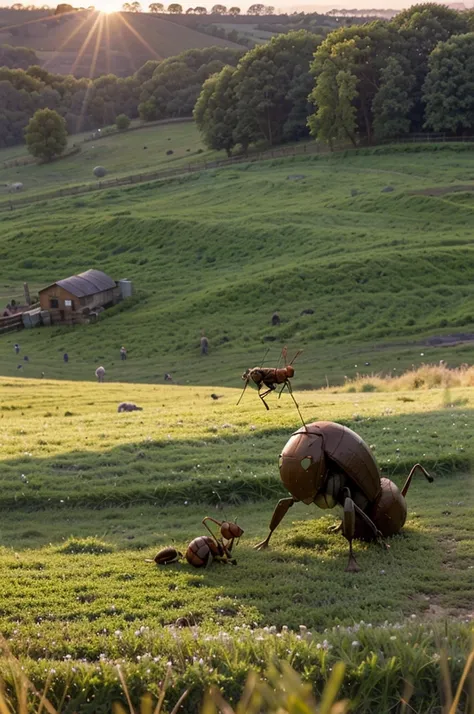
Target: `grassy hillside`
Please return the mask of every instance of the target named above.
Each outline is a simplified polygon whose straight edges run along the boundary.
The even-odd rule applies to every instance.
[[[100,324],[71,329],[56,327],[0,337],[3,374],[17,374],[18,362],[11,347],[18,338],[31,361],[21,369],[28,376],[91,378],[98,363],[104,363],[109,380],[160,381],[170,371],[179,383],[238,385],[243,369],[260,361],[267,346],[271,347],[267,364],[276,363],[282,344],[305,351],[296,364],[295,387],[333,384],[362,371],[398,372],[414,364],[447,359],[451,364],[471,361],[473,352],[474,307],[471,192],[424,194],[431,188],[474,184],[473,152],[450,149],[443,151],[387,151],[257,163],[68,199],[52,200],[0,215],[1,294],[18,295],[25,280],[34,288],[91,267],[134,280],[136,295],[132,302],[106,313]],[[208,359],[199,358],[199,336],[204,329],[212,346]],[[125,155],[129,141],[145,143],[141,131],[112,141],[122,140]],[[37,180],[59,170],[61,165],[35,167]],[[127,346],[130,359],[124,364],[117,361],[120,344]],[[277,329],[270,326],[272,311],[279,310],[283,324]],[[446,336],[446,347],[432,346],[439,336]],[[69,365],[62,364],[62,351],[70,353]],[[172,129],[160,128],[166,138]]]
[[[210,388],[117,384],[92,385],[85,383],[0,379],[0,480],[1,537],[0,630],[38,687],[50,676],[52,698],[57,702],[68,686],[67,711],[109,711],[110,700],[121,695],[114,663],[121,662],[134,699],[147,688],[155,691],[170,661],[173,665],[169,701],[174,702],[187,686],[192,690],[183,711],[196,713],[205,683],[218,682],[227,696],[237,696],[249,666],[261,668],[272,654],[287,659],[320,690],[335,661],[343,659],[348,670],[343,693],[355,700],[358,712],[386,711],[397,703],[407,679],[415,683],[412,705],[420,712],[432,712],[440,700],[437,640],[445,635],[453,676],[458,679],[469,641],[473,558],[472,525],[473,501],[472,476],[455,470],[472,462],[474,446],[470,425],[474,401],[474,389],[452,390],[453,401],[464,399],[463,406],[446,408],[442,389],[423,393],[352,394],[304,393],[300,403],[307,418],[337,419],[357,430],[372,448],[385,472],[401,484],[409,465],[419,458],[437,477],[433,485],[416,477],[408,494],[409,512],[404,534],[391,540],[389,552],[371,544],[355,544],[360,574],[344,573],[348,549],[343,537],[327,532],[339,514],[296,505],[275,534],[271,550],[258,553],[251,547],[265,535],[274,504],[283,492],[278,476],[277,455],[298,421],[288,397],[268,414],[251,398],[236,409],[237,390],[220,389],[221,399],[212,401]],[[189,540],[204,532],[200,522],[205,515],[236,519],[246,531],[236,550],[237,567],[215,565],[202,572],[182,563],[160,568],[144,561],[166,544],[185,549]],[[117,404],[125,398],[136,401],[144,411],[117,415]],[[178,618],[186,618],[191,627],[174,626]],[[12,677],[0,659],[0,672]]]
[[[24,146],[0,150],[0,200],[7,200],[13,197],[8,192],[8,185],[14,182],[22,182],[24,186],[21,196],[41,193],[46,190],[64,188],[77,184],[92,183],[96,184],[97,180],[93,174],[93,168],[99,164],[107,169],[107,180],[148,171],[173,169],[215,158],[218,153],[206,150],[194,122],[170,123],[166,125],[144,126],[139,130],[131,131],[126,134],[114,134],[92,141],[83,142],[86,135],[72,135],[69,140],[70,146],[80,146],[81,152],[53,163],[45,167],[34,162],[21,165],[21,161],[29,158]],[[134,125],[139,125],[138,120]]]
[[[36,12],[14,12],[0,8],[0,42],[16,46],[26,46],[35,50],[48,71],[79,76],[96,76],[109,73],[125,76],[132,74],[149,59],[164,59],[189,49],[221,46],[241,48],[238,44],[216,37],[212,37],[181,24],[149,14],[115,13],[108,15],[87,11],[55,16],[48,11]]]

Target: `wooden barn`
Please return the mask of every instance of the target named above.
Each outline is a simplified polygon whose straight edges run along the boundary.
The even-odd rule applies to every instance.
[[[102,310],[113,305],[120,300],[120,287],[113,279],[101,271],[90,269],[83,273],[60,280],[46,287],[39,291],[39,298],[41,309],[50,312],[52,323],[64,323],[72,324],[85,321]]]

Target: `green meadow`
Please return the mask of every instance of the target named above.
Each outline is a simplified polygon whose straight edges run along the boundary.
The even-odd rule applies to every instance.
[[[400,375],[410,368],[443,360],[451,367],[471,363],[474,349],[473,222],[474,152],[462,144],[430,147],[401,146],[247,164],[59,199],[47,199],[0,213],[0,304],[20,298],[25,280],[33,293],[54,281],[93,267],[134,282],[134,297],[107,311],[96,324],[28,330],[0,335],[0,633],[36,687],[50,686],[51,701],[64,712],[109,712],[112,700],[123,697],[117,666],[123,670],[134,703],[146,691],[156,692],[171,666],[166,712],[188,688],[184,711],[197,712],[206,686],[216,683],[231,702],[239,698],[249,668],[264,672],[270,660],[285,659],[320,693],[338,660],[347,666],[342,692],[357,713],[397,711],[408,683],[414,684],[410,704],[418,713],[441,712],[443,651],[453,683],[459,681],[472,632],[473,533],[473,386],[431,389],[415,380],[412,391],[382,391],[370,374]],[[419,460],[436,478],[431,485],[418,475],[409,489],[407,525],[386,551],[374,544],[355,544],[360,574],[346,573],[348,543],[329,529],[341,514],[295,504],[263,553],[252,547],[266,535],[274,505],[285,493],[278,476],[278,454],[300,421],[289,395],[270,395],[268,413],[250,386],[238,407],[242,371],[261,362],[275,366],[285,344],[291,356],[301,348],[292,385],[306,421],[334,420],[353,428],[368,443],[384,474],[402,485],[411,466]],[[39,194],[64,180],[87,179],[94,165],[108,163],[121,175],[186,160],[199,148],[194,126],[185,124],[133,132],[97,141],[101,153],[85,164],[89,150],[48,166],[21,166],[21,179]],[[199,571],[182,561],[162,568],[148,562],[166,544],[184,551],[192,538],[206,533],[200,521],[205,516],[237,520],[245,532],[235,551],[237,566],[216,564]],[[144,411],[117,414],[121,401],[135,401]],[[7,660],[1,659],[0,673],[9,685],[15,677]],[[210,355],[199,356],[201,331],[209,337]],[[100,363],[106,368],[106,384],[97,384],[93,372]],[[270,326],[273,311],[280,312],[281,326]],[[128,360],[119,361],[120,345],[127,347]],[[172,374],[175,384],[163,385],[165,371]]]
[[[0,379],[1,497],[1,540],[0,627],[11,649],[38,687],[49,677],[56,704],[67,685],[67,711],[101,711],[122,694],[115,665],[123,667],[133,696],[156,689],[171,661],[173,673],[169,703],[191,686],[186,711],[196,711],[206,684],[218,683],[229,698],[238,697],[249,667],[263,668],[270,657],[286,658],[321,690],[336,660],[347,663],[345,691],[363,713],[397,705],[405,679],[415,679],[414,705],[423,713],[439,702],[438,663],[440,642],[449,650],[453,679],[459,676],[468,647],[472,606],[473,533],[472,434],[473,389],[451,390],[452,401],[464,397],[462,407],[446,406],[444,390],[406,393],[357,393],[305,392],[298,396],[306,418],[337,420],[358,431],[372,448],[384,473],[401,485],[411,464],[420,459],[436,478],[432,485],[418,476],[408,494],[408,521],[402,534],[392,539],[388,552],[373,544],[356,544],[355,553],[362,570],[357,575],[346,573],[347,543],[328,529],[337,522],[337,512],[296,505],[276,532],[270,550],[258,553],[252,547],[265,535],[275,502],[284,494],[278,475],[278,453],[299,422],[288,395],[267,415],[252,391],[236,409],[237,390],[221,389],[221,399],[211,400],[212,388]],[[205,515],[237,520],[245,532],[235,551],[237,566],[214,564],[206,570],[193,569],[184,561],[160,568],[147,561],[168,544],[183,552],[191,539],[206,532],[200,522]],[[117,404],[125,397],[144,407],[142,412],[117,414]]]
[[[109,380],[160,383],[167,371],[181,384],[237,385],[244,369],[259,363],[270,346],[267,364],[276,363],[282,346],[305,350],[296,363],[297,389],[337,384],[362,372],[400,373],[413,365],[445,359],[451,366],[471,361],[473,353],[474,297],[472,282],[472,193],[467,189],[474,184],[473,152],[463,145],[444,146],[440,150],[416,151],[416,146],[324,156],[250,163],[229,169],[213,170],[70,198],[44,201],[0,214],[1,296],[20,298],[25,279],[33,292],[57,279],[94,267],[115,277],[134,281],[135,298],[107,312],[99,324],[72,329],[56,328],[21,332],[22,353],[31,359],[21,372],[30,377],[91,379],[98,364],[103,362]],[[0,342],[3,375],[19,373],[12,345],[19,336],[7,335]],[[211,342],[209,359],[199,360],[199,339],[203,329]],[[465,186],[463,191],[430,195],[417,192]],[[130,360],[120,364],[118,350],[125,343]],[[273,329],[270,315],[278,309],[282,325]],[[432,339],[449,336],[446,347],[433,346]],[[123,137],[124,145],[142,134],[138,131]],[[67,351],[71,362],[62,365],[62,352]],[[174,129],[188,132],[186,124]],[[165,137],[168,127],[158,127]],[[51,171],[47,165],[34,170]]]

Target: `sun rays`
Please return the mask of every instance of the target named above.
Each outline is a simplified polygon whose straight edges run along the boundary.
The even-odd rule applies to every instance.
[[[126,63],[130,65],[129,74],[133,73],[147,59],[163,60],[163,54],[143,37],[139,24],[131,21],[120,12],[116,12],[107,6],[107,0],[103,0],[103,8],[99,5],[96,10],[75,11],[58,15],[49,15],[26,22],[4,28],[4,31],[29,25],[41,24],[47,29],[50,24],[58,34],[58,42],[52,51],[44,50],[44,60],[41,66],[54,73],[55,67],[69,64],[70,70],[59,69],[61,73],[69,73],[77,77],[94,78],[101,74],[117,73],[117,57],[127,57]]]

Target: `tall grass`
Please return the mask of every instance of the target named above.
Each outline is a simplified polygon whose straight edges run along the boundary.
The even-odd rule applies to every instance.
[[[218,683],[207,685],[201,705],[197,704],[190,711],[199,711],[203,714],[296,714],[344,714],[349,711],[369,711],[384,714],[388,711],[404,714],[423,711],[444,714],[474,714],[474,648],[467,654],[459,675],[453,675],[450,660],[445,650],[441,649],[437,657],[439,665],[439,699],[427,709],[417,710],[413,694],[426,675],[420,669],[414,682],[406,681],[394,704],[388,710],[383,698],[367,708],[367,701],[351,701],[351,681],[355,683],[357,676],[343,661],[335,662],[328,672],[327,681],[317,702],[314,693],[314,687],[309,670],[303,678],[287,660],[274,659],[269,653],[264,671],[250,670],[243,687],[237,696],[238,700],[232,707]],[[9,677],[0,679],[0,714],[61,714],[71,710],[70,683],[66,682],[60,695],[51,689],[54,669],[50,671],[41,687],[35,686],[20,663],[9,650],[6,642],[2,639],[3,664],[9,671]],[[115,667],[121,687],[121,693],[107,705],[98,706],[100,711],[116,714],[175,714],[182,709],[193,686],[183,689],[177,697],[174,693],[172,668],[169,663],[166,672],[153,693],[146,692],[138,698],[130,691],[131,685],[118,663]],[[358,674],[363,674],[376,685],[370,668],[361,663]],[[343,688],[349,696],[342,700],[337,701]]]
[[[346,380],[345,384],[337,391],[350,392],[395,391],[402,391],[423,390],[439,388],[449,389],[459,387],[474,387],[474,367],[464,364],[456,368],[448,368],[443,362],[437,365],[431,364],[424,364],[417,368],[396,376],[392,375],[371,374],[370,376],[358,375],[354,378]],[[330,391],[336,391],[333,387]]]

